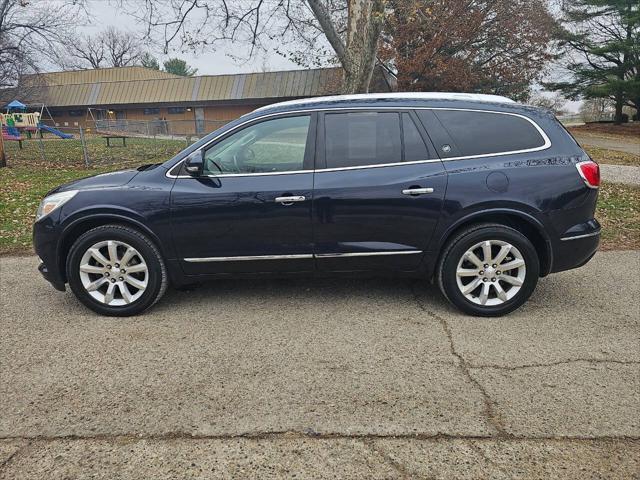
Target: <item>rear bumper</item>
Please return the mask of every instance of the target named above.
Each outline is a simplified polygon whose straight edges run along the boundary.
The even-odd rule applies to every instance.
[[[597,221],[593,220],[588,223],[591,228],[590,231],[585,230],[562,236],[555,244],[554,249],[552,273],[558,272],[580,267],[587,263],[595,254],[598,248],[600,241],[600,226]]]

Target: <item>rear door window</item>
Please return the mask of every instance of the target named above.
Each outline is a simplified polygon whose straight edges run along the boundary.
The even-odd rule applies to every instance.
[[[336,168],[366,166],[402,162],[400,115],[396,112],[357,112],[355,113],[330,113],[325,115],[325,155],[327,168]]]
[[[528,120],[520,116],[498,113],[472,111],[442,110],[434,110],[435,115],[448,133],[457,147],[460,156],[472,156],[512,152],[539,148],[545,145],[545,140],[536,127]]]
[[[403,141],[404,145],[404,161],[410,162],[413,161],[419,161],[429,159],[429,155],[427,147],[414,122],[408,113],[403,113],[402,116]]]

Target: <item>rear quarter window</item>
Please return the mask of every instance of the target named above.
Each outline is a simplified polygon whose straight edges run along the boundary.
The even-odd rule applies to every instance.
[[[499,113],[449,110],[434,110],[435,114],[456,145],[461,156],[474,156],[535,149],[545,146],[545,140],[533,123],[520,116]]]

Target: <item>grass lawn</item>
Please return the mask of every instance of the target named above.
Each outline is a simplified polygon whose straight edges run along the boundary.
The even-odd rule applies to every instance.
[[[596,213],[596,217],[602,225],[601,249],[605,250],[624,249],[640,249],[640,187],[634,187],[618,184],[605,183],[601,186]]]
[[[130,137],[126,139],[126,147],[122,146],[121,141],[113,138],[111,147],[107,147],[105,139],[98,136],[90,136],[86,138],[88,161],[91,167],[110,165],[125,165],[134,163],[138,165],[167,160],[186,147],[187,143],[183,140],[176,140]],[[86,167],[82,145],[77,135],[73,139],[45,138],[41,143],[38,139],[25,140],[21,150],[16,142],[6,141],[5,145],[9,165],[17,167],[24,166],[29,166],[49,169],[55,167]]]
[[[107,147],[104,138],[94,136],[86,138],[87,147],[91,168],[86,168],[81,142],[76,134],[74,139],[66,140],[55,138],[46,138],[41,142],[36,139],[23,141],[23,149],[19,149],[17,142],[5,142],[7,158],[9,168],[0,168],[0,249],[0,254],[23,253],[32,251],[31,229],[36,209],[44,195],[51,189],[61,184],[77,179],[124,168],[165,161],[187,146],[185,140],[176,140],[137,138],[133,137],[126,140],[126,148],[119,145]]]

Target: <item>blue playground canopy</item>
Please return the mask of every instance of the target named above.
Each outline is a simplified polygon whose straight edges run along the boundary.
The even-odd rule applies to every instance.
[[[17,100],[14,100],[7,105],[7,109],[8,111],[15,110],[26,110],[26,105]]]

